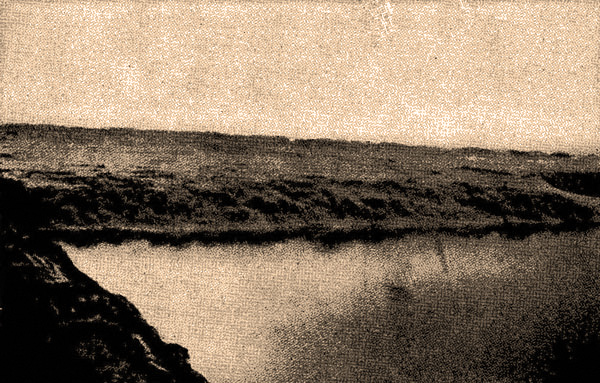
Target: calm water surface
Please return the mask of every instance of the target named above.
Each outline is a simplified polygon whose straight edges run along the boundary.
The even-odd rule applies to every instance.
[[[137,306],[146,320],[156,327],[165,341],[178,343],[189,349],[192,366],[213,382],[238,382],[363,381],[504,380],[510,366],[526,369],[526,360],[537,350],[548,346],[551,337],[568,325],[564,312],[573,313],[573,319],[589,305],[597,305],[599,278],[599,231],[582,234],[538,234],[524,240],[511,240],[492,235],[477,239],[448,236],[414,236],[377,243],[349,243],[331,249],[299,240],[267,245],[232,244],[215,246],[191,245],[181,247],[153,246],[145,242],[132,242],[121,245],[100,245],[88,248],[65,247],[75,265],[113,293],[122,294]]]

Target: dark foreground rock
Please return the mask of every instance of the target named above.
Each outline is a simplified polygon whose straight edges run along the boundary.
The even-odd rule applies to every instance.
[[[61,247],[36,235],[35,226],[44,218],[43,207],[30,198],[26,190],[18,182],[0,179],[0,228],[0,304],[2,308],[0,320],[0,382],[206,382],[204,378],[190,367],[187,350],[179,345],[164,343],[154,328],[147,324],[136,308],[123,297],[109,293],[88,277],[76,269]]]

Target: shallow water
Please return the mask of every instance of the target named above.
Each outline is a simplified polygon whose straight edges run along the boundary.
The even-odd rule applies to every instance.
[[[232,244],[215,246],[191,245],[183,247],[153,246],[141,241],[117,245],[104,244],[88,248],[64,247],[75,265],[110,291],[126,296],[166,341],[179,343],[189,349],[192,366],[213,382],[242,382],[359,381],[510,380],[510,374],[531,368],[524,361],[548,345],[555,334],[573,324],[560,313],[571,312],[574,319],[590,305],[597,306],[599,278],[599,231],[582,234],[538,234],[524,240],[511,240],[492,235],[477,239],[448,236],[413,236],[376,243],[349,243],[331,249],[299,240],[267,245]]]

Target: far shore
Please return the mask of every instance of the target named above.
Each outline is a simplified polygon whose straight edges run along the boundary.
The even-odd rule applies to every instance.
[[[378,240],[414,233],[448,232],[463,235],[478,235],[494,232],[509,236],[521,236],[540,231],[583,230],[600,225],[600,158],[594,155],[578,156],[562,153],[498,151],[473,148],[451,149],[329,140],[290,140],[284,137],[240,136],[201,132],[168,132],[125,129],[91,129],[28,125],[0,125],[0,176],[21,182],[40,203],[41,230],[46,236],[80,245],[136,239],[175,244],[195,241],[209,243],[237,242],[269,242],[295,238],[331,243],[355,240]]]

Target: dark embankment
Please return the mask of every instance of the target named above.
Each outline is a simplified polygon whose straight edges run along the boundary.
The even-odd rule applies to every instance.
[[[36,235],[36,227],[44,223],[47,210],[18,182],[0,178],[0,256],[0,308],[0,382],[205,382],[204,378],[189,367],[187,350],[177,345],[164,343],[156,331],[144,321],[137,309],[123,297],[111,294],[75,268],[64,251],[57,245]]]

